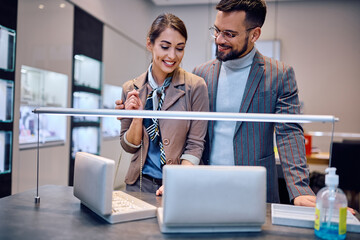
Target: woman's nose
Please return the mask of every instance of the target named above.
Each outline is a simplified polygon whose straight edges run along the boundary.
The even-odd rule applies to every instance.
[[[168,54],[168,57],[172,59],[174,59],[176,56],[175,48],[174,50],[170,50]]]

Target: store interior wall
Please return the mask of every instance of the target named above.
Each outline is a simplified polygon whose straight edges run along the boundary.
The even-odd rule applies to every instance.
[[[40,11],[37,6],[44,3],[39,0],[19,0],[17,44],[14,131],[12,194],[36,187],[36,149],[19,150],[18,141],[20,93],[20,66],[25,65],[67,74],[70,82],[72,78],[73,5],[77,5],[104,23],[103,57],[104,69],[103,83],[121,86],[124,82],[133,78],[145,71],[150,61],[150,56],[145,47],[146,35],[151,23],[158,14],[165,12],[171,12],[180,17],[186,24],[189,36],[182,65],[185,70],[191,71],[197,65],[211,59],[211,49],[212,43],[207,28],[213,24],[216,13],[213,5],[165,6],[157,6],[148,0],[68,0],[56,0],[46,1],[46,4],[54,4],[53,11]],[[281,1],[277,3],[268,2],[268,15],[262,30],[261,40],[281,39],[281,60],[294,67],[299,89],[299,96],[304,105],[303,114],[335,115],[340,118],[340,122],[336,123],[335,131],[360,133],[360,109],[356,106],[360,99],[360,82],[357,75],[358,61],[360,57],[360,32],[356,30],[360,21],[360,2],[353,0],[336,1],[332,0],[316,0],[312,1]],[[49,184],[67,185],[69,156],[69,136],[65,145],[40,149],[40,185]],[[113,139],[103,139],[101,143],[101,155],[116,160],[121,154],[118,137]],[[303,126],[306,131],[331,131],[330,124],[309,124]],[[323,152],[328,151],[330,140],[324,137],[314,140],[314,144],[318,145]],[[71,89],[69,83],[68,98],[68,105],[70,108]],[[55,8],[62,3],[66,4],[65,9]]]
[[[360,102],[360,83],[358,73],[360,50],[360,32],[358,31],[360,19],[360,1],[352,0],[337,1],[333,0],[301,0],[297,1],[272,1],[267,3],[268,9],[266,20],[259,40],[281,40],[281,56],[280,60],[294,67],[296,77],[299,90],[299,96],[303,106],[302,110],[303,114],[325,115],[334,115],[341,120],[335,124],[335,132],[354,133],[360,133],[360,109],[355,104]],[[189,33],[189,37],[183,61],[183,67],[190,72],[195,66],[204,62],[211,58],[211,45],[212,41],[208,33],[208,28],[213,25],[216,15],[215,5],[174,6],[155,7],[152,18],[163,12],[171,12],[180,17],[185,23]],[[315,131],[332,132],[332,124],[315,123],[303,124],[304,131]],[[313,137],[313,145],[319,148],[323,152],[329,152],[330,137]],[[335,138],[335,141],[341,141],[341,138]]]

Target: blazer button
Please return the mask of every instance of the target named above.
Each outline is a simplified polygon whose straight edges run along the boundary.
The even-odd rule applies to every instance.
[[[172,159],[167,160],[167,163],[165,163],[170,165],[174,163],[173,162]]]
[[[170,140],[166,138],[166,139],[163,140],[163,144],[166,146],[169,145],[170,141]]]

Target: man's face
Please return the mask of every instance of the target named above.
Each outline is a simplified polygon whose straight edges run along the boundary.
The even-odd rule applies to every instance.
[[[216,56],[218,60],[225,61],[240,58],[244,56],[253,49],[254,43],[249,40],[249,35],[251,31],[246,29],[245,21],[246,13],[243,11],[226,12],[218,11],[214,25],[219,31],[227,31],[233,33],[236,37],[228,37],[221,33],[215,38],[216,50]]]

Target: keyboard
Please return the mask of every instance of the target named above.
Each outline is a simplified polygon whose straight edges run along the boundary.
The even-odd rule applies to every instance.
[[[113,191],[112,208],[112,214],[106,217],[109,222],[114,223],[129,221],[137,220],[142,219],[156,217],[156,207],[124,192],[120,191]]]

